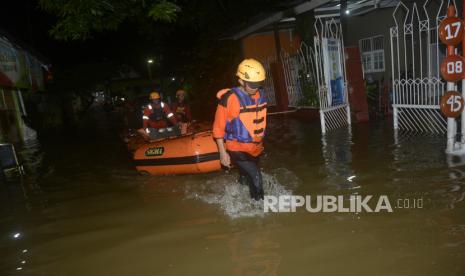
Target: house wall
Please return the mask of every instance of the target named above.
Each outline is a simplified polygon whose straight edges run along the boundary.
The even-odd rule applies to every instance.
[[[21,96],[20,91],[35,92],[35,91],[44,90],[44,77],[42,63],[28,52],[19,47],[8,39],[0,34],[0,126],[0,142],[18,142],[23,139],[25,127],[22,117],[25,111],[20,100]]]
[[[390,81],[392,72],[391,65],[390,31],[390,29],[394,24],[393,15],[394,8],[387,8],[385,9],[381,9],[359,16],[350,16],[347,20],[345,36],[344,38],[346,47],[354,46],[358,47],[360,39],[381,35],[383,36],[384,46],[384,60],[385,68],[384,72],[370,73],[375,80],[380,80],[384,77],[385,81]]]
[[[274,36],[274,32],[264,32],[266,33],[261,33],[250,35],[242,39],[242,46],[243,54],[245,58],[254,58],[259,60],[263,60],[269,57],[276,57],[276,48]],[[283,30],[279,31],[279,37],[280,41],[281,49],[289,53],[295,53],[299,49],[301,40],[296,34],[296,32],[289,29],[290,30]]]

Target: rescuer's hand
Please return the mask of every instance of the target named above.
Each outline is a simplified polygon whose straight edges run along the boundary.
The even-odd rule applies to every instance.
[[[139,129],[138,128],[137,132],[145,141],[149,141],[150,139],[149,135],[146,133],[145,129],[141,129],[143,128]]]
[[[231,163],[229,154],[225,151],[224,152],[220,152],[220,163],[224,166],[228,168],[231,168]]]

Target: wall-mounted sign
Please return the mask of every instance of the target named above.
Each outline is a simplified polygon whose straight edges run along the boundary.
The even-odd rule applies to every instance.
[[[328,94],[328,101],[330,104],[330,106],[334,106],[339,105],[344,103],[345,99],[344,100],[345,91],[343,70],[341,56],[341,45],[340,40],[332,38],[323,38],[322,41],[323,48],[323,52],[324,68],[325,72],[324,74],[329,93]]]

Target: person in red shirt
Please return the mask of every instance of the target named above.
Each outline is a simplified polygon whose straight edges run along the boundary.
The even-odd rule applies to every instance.
[[[176,97],[177,101],[173,103],[171,109],[175,114],[177,116],[177,120],[180,122],[185,123],[189,123],[193,120],[192,119],[190,108],[188,104],[186,103],[185,98],[185,91],[181,89],[178,89],[176,93]]]
[[[154,91],[150,95],[150,103],[144,107],[143,112],[143,130],[147,136],[151,139],[157,139],[175,135],[178,134],[177,120],[175,115],[170,109],[168,105],[161,101],[159,92]],[[172,127],[168,127],[168,122],[171,123]]]
[[[265,80],[265,71],[261,63],[253,59],[245,59],[239,65],[236,73],[240,86],[229,89],[220,90],[217,94],[219,101],[216,112],[213,127],[213,137],[215,138],[219,151],[221,164],[226,167],[231,167],[231,163],[239,169],[239,183],[249,185],[250,196],[255,200],[263,199],[264,196],[262,175],[258,166],[259,157],[263,150],[263,139],[265,134],[266,122],[266,99],[264,93],[260,88]]]

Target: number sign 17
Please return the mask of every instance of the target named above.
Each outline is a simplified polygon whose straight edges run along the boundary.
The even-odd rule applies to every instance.
[[[461,21],[457,21],[459,22],[454,22],[450,24],[448,24],[444,27],[446,31],[446,40],[449,40],[458,37],[459,32],[461,28]]]
[[[461,19],[460,19],[456,17],[450,17],[446,18],[440,23],[439,28],[439,37],[442,42],[447,45],[452,46],[458,45],[461,41],[463,37],[464,33],[464,25]]]

